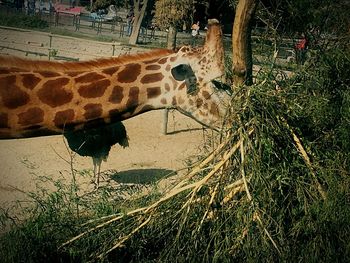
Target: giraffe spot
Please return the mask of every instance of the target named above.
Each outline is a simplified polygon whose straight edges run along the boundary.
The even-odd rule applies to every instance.
[[[87,83],[94,82],[98,80],[104,79],[105,78],[104,76],[94,72],[90,72],[90,73],[85,74],[76,78],[75,77],[75,82],[78,83]]]
[[[167,65],[165,69],[167,70],[165,71],[170,71],[171,69],[171,65]]]
[[[160,102],[165,105],[167,104],[167,100],[164,98],[162,98]]]
[[[84,116],[86,120],[96,119],[100,117],[102,114],[102,105],[100,104],[95,104],[92,103],[85,105],[84,108],[85,111]]]
[[[60,74],[56,72],[48,71],[34,71],[34,73],[38,73],[42,76],[46,78],[55,77],[61,76],[60,75]]]
[[[169,84],[167,83],[165,83],[165,87],[166,91],[170,91],[170,89],[171,89]]]
[[[66,75],[72,77],[76,77],[76,76],[81,74],[81,72],[77,71],[72,71],[70,72],[66,72]]]
[[[207,58],[204,56],[202,60],[200,60],[200,62],[205,64],[207,62]]]
[[[126,67],[121,71],[118,74],[118,81],[122,83],[130,83],[135,81],[141,72],[141,64],[131,63],[124,66]]]
[[[105,92],[106,88],[110,85],[110,81],[107,79],[102,79],[104,80],[97,81],[87,85],[81,86],[78,91],[81,96],[85,98],[94,98],[101,97]]]
[[[198,108],[202,106],[203,102],[204,101],[200,98],[197,98],[196,103],[196,107]]]
[[[0,68],[0,74],[8,74],[12,72],[7,68]]]
[[[35,88],[38,83],[39,83],[41,79],[35,76],[36,75],[28,74],[24,74],[26,75],[22,75],[22,82],[24,87],[31,90]]]
[[[144,64],[152,64],[158,62],[158,58],[155,59],[144,61]]]
[[[8,76],[6,77],[0,78],[0,95],[2,99],[2,101],[5,106],[6,107],[10,109],[14,109],[24,105],[28,103],[29,101],[29,96],[26,92],[22,91],[19,87],[15,85],[16,80],[16,76]]]
[[[176,61],[177,57],[175,56],[174,56],[170,58],[171,63],[172,62]]]
[[[43,121],[44,117],[44,111],[41,109],[37,107],[33,107],[22,113],[18,114],[18,124],[22,125],[23,126],[35,125],[40,123]]]
[[[208,108],[208,104],[206,102],[203,106],[203,108],[207,110]]]
[[[207,100],[210,99],[211,96],[210,96],[209,92],[205,91],[202,91],[202,93],[203,97]]]
[[[107,68],[101,71],[103,72],[103,73],[111,76],[116,73],[119,69],[119,67],[109,67],[111,68]]]
[[[208,116],[208,113],[201,110],[199,112],[200,115],[204,116]]]
[[[173,106],[177,105],[177,101],[175,95],[172,99],[172,105],[175,105]]]
[[[185,88],[186,87],[186,83],[184,82],[179,86],[178,90],[181,90]]]
[[[179,97],[178,100],[178,104],[180,104],[180,105],[184,103],[186,101],[181,97]]]
[[[131,87],[129,91],[128,102],[127,100],[126,106],[128,110],[134,110],[136,106],[137,108],[138,103],[139,89],[138,87]]]
[[[141,83],[145,84],[150,83],[158,82],[162,80],[164,77],[165,76],[161,73],[151,73],[153,74],[148,74],[143,76],[141,79]]]
[[[157,97],[161,94],[161,90],[160,87],[153,87],[151,88],[147,88],[147,97],[150,98],[148,99]]]
[[[60,78],[58,79],[52,80],[48,80],[38,92],[37,94],[40,100],[44,103],[52,107],[55,107],[63,105],[71,101],[73,97],[73,95],[71,91],[67,90],[65,90],[64,86],[68,84],[69,80],[70,79],[64,78]]]
[[[158,62],[160,64],[165,64],[166,63],[168,58],[166,56],[165,58],[159,59]]]
[[[189,103],[192,107],[194,105],[194,101],[191,99],[189,99]]]
[[[214,103],[211,104],[210,113],[215,116],[219,116],[219,111],[218,106]]]
[[[73,121],[74,117],[74,111],[73,109],[70,109],[66,110],[57,112],[54,118],[54,123],[56,127],[61,128],[65,128],[65,125],[68,124]]]
[[[0,113],[0,128],[9,128],[8,121],[8,114],[6,113]]]
[[[147,70],[158,70],[162,67],[159,65],[149,65],[144,68]]]
[[[112,93],[109,99],[109,102],[116,104],[119,104],[122,100],[124,96],[123,93],[123,88],[119,86],[114,86],[116,87],[113,87]]]

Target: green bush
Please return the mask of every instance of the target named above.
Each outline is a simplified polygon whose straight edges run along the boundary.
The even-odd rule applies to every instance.
[[[24,28],[36,28],[43,29],[49,27],[49,26],[48,22],[41,19],[39,15],[29,16],[30,15],[18,14],[10,14],[12,15],[5,14],[1,14],[0,17],[0,25],[5,26],[15,27]]]
[[[279,71],[272,68],[260,71],[255,85],[235,90],[232,109],[228,120],[233,124],[232,133],[224,147],[214,155],[209,163],[183,185],[195,184],[210,174],[239,140],[244,139],[244,144],[229,158],[230,162],[197,188],[187,188],[167,199],[155,192],[141,199],[121,202],[110,197],[110,192],[102,192],[93,198],[78,198],[70,188],[56,183],[58,190],[53,193],[44,192],[41,199],[35,196],[37,208],[33,210],[29,219],[0,238],[0,256],[4,262],[38,262],[50,259],[57,262],[75,261],[130,262],[346,262],[350,257],[350,135],[350,102],[349,72],[350,66],[349,52],[347,48],[337,48],[315,52],[306,65],[288,79],[281,79]],[[230,200],[223,202],[228,195],[227,187],[242,180],[244,174],[247,180],[247,187],[242,187]],[[61,247],[64,242],[83,233],[73,242]],[[109,252],[120,241],[122,245]]]

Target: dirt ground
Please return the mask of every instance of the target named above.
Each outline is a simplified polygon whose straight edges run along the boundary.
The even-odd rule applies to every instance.
[[[113,170],[119,173],[143,170],[161,169],[174,171],[185,167],[185,160],[191,156],[199,153],[204,140],[203,131],[201,125],[177,112],[173,112],[169,116],[168,130],[170,134],[166,135],[161,134],[161,127],[163,120],[162,111],[152,111],[124,121],[129,137],[129,147],[123,150],[119,145],[112,148],[107,162],[102,163],[102,171]],[[26,195],[21,193],[35,190],[37,178],[41,176],[45,176],[55,179],[71,180],[70,152],[65,145],[63,136],[48,136],[35,138],[8,140],[0,140],[0,208],[8,208],[13,201],[26,199]],[[30,43],[42,43],[42,32],[36,36],[33,32],[23,34],[19,31],[17,32],[0,29],[2,39],[10,45],[20,45],[20,48],[31,48]],[[87,169],[92,170],[92,160],[88,157],[75,156],[73,164],[75,169],[82,170]],[[84,42],[80,42],[80,52],[91,51],[91,47],[95,46],[84,40]],[[4,48],[0,53],[11,54],[11,50]],[[97,47],[96,53],[101,52],[101,48]],[[70,44],[66,47],[58,47],[68,50]],[[152,176],[152,173],[143,173],[147,176]],[[84,178],[77,177],[78,182]],[[16,55],[23,54],[16,51]],[[65,45],[63,41],[60,45]]]
[[[127,172],[138,171],[139,169],[148,170],[158,169],[176,171],[186,166],[186,159],[199,153],[204,139],[202,127],[190,119],[176,112],[169,114],[169,135],[161,135],[162,111],[153,111],[138,116],[128,120],[124,121],[129,137],[129,147],[124,149],[117,145],[112,148],[107,162],[102,162],[102,172],[112,170],[117,172],[116,177],[120,174]],[[62,179],[71,182],[70,150],[66,146],[63,135],[23,139],[7,140],[0,140],[0,160],[1,164],[0,177],[0,204],[1,208],[9,207],[13,201],[26,199],[22,191],[35,191],[37,179],[41,176],[47,176],[55,180]],[[74,168],[80,170],[92,170],[93,165],[91,157],[82,157],[76,154],[73,161]],[[77,180],[82,182],[86,179],[78,176]],[[150,172],[144,176],[153,176]]]

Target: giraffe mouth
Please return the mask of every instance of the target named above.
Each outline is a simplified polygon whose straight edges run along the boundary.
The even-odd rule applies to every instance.
[[[213,80],[211,81],[213,85],[214,85],[217,90],[226,92],[227,94],[231,96],[233,94],[231,86],[226,83],[216,80]]]

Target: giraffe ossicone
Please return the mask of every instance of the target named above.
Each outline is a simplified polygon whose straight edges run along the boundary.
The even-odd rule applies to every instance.
[[[221,27],[217,20],[211,20],[208,24],[208,29],[204,46],[199,48],[184,46],[177,51],[165,50],[156,50],[146,53],[81,62],[64,62],[38,61],[6,56],[0,56],[0,138],[5,139],[52,135],[92,127],[98,127],[102,125],[124,120],[150,110],[166,108],[175,108],[205,125],[215,128],[220,127],[230,98],[224,90],[218,90],[212,81],[224,75],[223,48]]]

